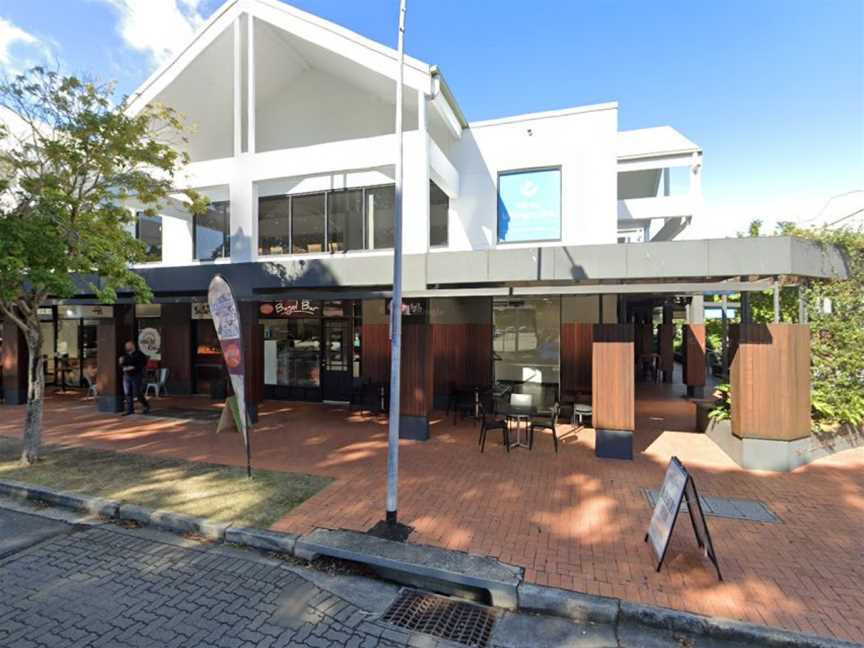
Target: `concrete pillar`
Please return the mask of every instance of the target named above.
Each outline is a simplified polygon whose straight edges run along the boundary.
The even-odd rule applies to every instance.
[[[122,380],[122,374],[117,360],[123,355],[125,342],[135,339],[133,326],[134,318],[134,306],[130,304],[114,304],[113,309],[114,315],[113,319],[100,319],[97,328],[97,407],[100,412],[122,412],[124,398]]]
[[[404,138],[404,188],[403,199],[404,203],[403,214],[403,251],[405,255],[424,254],[429,251],[430,153],[431,146],[428,128],[428,98],[421,90],[417,92],[418,111],[418,130],[406,132]],[[406,288],[425,288],[425,276],[422,286],[412,286],[412,280],[410,273],[406,273]]]
[[[3,322],[2,335],[3,344],[2,349],[2,380],[3,392],[6,404],[13,405],[26,404],[28,388],[28,369],[29,355],[25,338],[23,333],[15,323],[7,319]]]

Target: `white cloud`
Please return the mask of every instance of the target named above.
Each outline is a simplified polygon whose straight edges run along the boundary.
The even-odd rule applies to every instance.
[[[12,70],[16,71],[31,64],[32,60],[26,57],[20,58],[13,53],[13,48],[21,48],[31,54],[35,51],[43,53],[48,49],[39,39],[6,19],[0,17],[0,65]]]
[[[119,32],[126,44],[133,49],[148,54],[157,65],[163,63],[188,42],[196,28],[205,20],[199,10],[202,0],[144,0],[103,0],[113,6],[120,14]]]

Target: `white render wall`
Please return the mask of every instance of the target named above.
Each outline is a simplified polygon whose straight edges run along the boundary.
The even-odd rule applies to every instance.
[[[483,249],[497,246],[497,178],[501,171],[560,166],[562,187],[562,242],[523,244],[527,246],[567,244],[572,245],[615,243],[617,227],[617,156],[615,147],[617,134],[617,104],[604,104],[572,110],[473,124],[453,147],[452,159],[460,175],[460,195],[452,204],[455,214],[450,229],[450,249],[460,250]],[[507,243],[507,247],[522,245]]]

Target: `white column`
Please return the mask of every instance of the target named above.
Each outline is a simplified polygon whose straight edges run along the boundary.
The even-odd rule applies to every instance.
[[[240,155],[242,151],[242,127],[243,117],[242,94],[243,90],[242,85],[243,70],[242,61],[242,42],[241,15],[234,20],[233,27],[233,36],[234,42],[233,57],[233,153],[235,157]]]
[[[429,221],[430,143],[428,129],[428,106],[429,98],[421,90],[417,92],[418,115],[418,130],[406,133],[405,138],[403,235],[404,254],[423,254],[429,250]]]
[[[248,152],[253,155],[256,150],[256,92],[255,61],[254,18],[251,14],[247,14],[247,61],[248,67],[246,75],[247,81],[247,100],[246,104],[248,133],[247,132]]]

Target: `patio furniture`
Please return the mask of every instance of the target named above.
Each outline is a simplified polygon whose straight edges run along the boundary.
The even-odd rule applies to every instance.
[[[149,394],[152,388],[156,398],[159,398],[163,393],[167,395],[167,381],[169,373],[169,368],[161,368],[158,372],[158,380],[154,382],[147,382],[144,393],[145,397]]]
[[[84,378],[86,385],[87,392],[87,396],[95,398],[98,396],[97,385],[95,379],[90,376],[85,374]]]
[[[501,430],[503,442],[508,453],[510,452],[509,429],[506,419],[499,419],[493,414],[491,419],[487,417],[486,410],[482,403],[478,403],[479,414],[481,423],[481,429],[478,443],[481,449],[481,453],[484,452],[488,430]]]
[[[448,403],[448,412],[453,411],[453,423],[456,424],[457,417],[477,419],[480,415],[478,406],[480,401],[480,388],[475,386],[464,386],[462,387],[452,387],[450,397]]]
[[[533,405],[533,399],[531,395],[527,394],[511,394],[510,398],[510,402],[502,407],[499,413],[503,415],[508,422],[515,422],[516,426],[516,439],[512,442],[511,447],[515,447],[530,448],[529,438],[529,429],[531,416],[536,414],[536,409]],[[523,422],[524,422],[525,433],[523,438],[522,434]]]
[[[553,405],[550,416],[531,416],[529,423],[529,448],[533,449],[534,433],[536,429],[545,430],[550,430],[552,433],[555,451],[557,455],[558,449],[557,425],[560,412],[560,406],[557,401]]]
[[[351,407],[363,411],[367,411],[375,413],[386,413],[387,407],[385,396],[386,392],[383,384],[371,382],[363,382],[358,385],[352,390],[351,399]]]
[[[578,403],[574,403],[572,410],[572,422],[574,425],[577,418],[580,426],[584,427],[584,418],[592,418],[593,411],[592,406]]]

